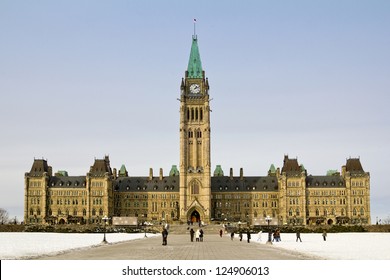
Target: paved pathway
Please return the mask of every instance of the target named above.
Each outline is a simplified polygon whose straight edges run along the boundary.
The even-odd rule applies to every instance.
[[[204,242],[190,242],[189,235],[175,235],[173,234],[168,236],[168,245],[163,247],[161,237],[152,237],[113,244],[108,244],[86,249],[81,249],[67,252],[53,256],[44,256],[37,258],[47,260],[100,260],[164,260],[257,260],[261,259],[268,260],[291,260],[314,259],[312,257],[294,252],[276,248],[271,245],[255,243],[256,242],[247,243],[244,239],[241,243],[237,238],[232,242],[228,236],[219,237],[218,235],[206,236]],[[109,241],[109,234],[106,239]]]

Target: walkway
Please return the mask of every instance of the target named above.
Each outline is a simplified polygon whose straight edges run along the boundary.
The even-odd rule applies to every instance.
[[[177,235],[173,234],[168,236],[168,245],[163,247],[161,237],[146,238],[113,244],[108,244],[86,249],[81,249],[60,254],[53,256],[42,256],[37,259],[52,260],[262,260],[294,260],[313,259],[313,257],[304,255],[299,253],[276,248],[271,245],[255,243],[256,242],[247,243],[244,239],[241,243],[236,237],[232,242],[228,236],[219,237],[218,235],[206,235],[204,242],[190,242],[190,235]],[[109,234],[107,238],[109,243]]]

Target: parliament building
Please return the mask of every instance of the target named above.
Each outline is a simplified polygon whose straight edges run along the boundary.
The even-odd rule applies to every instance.
[[[277,168],[271,163],[269,170],[265,170],[263,176],[246,176],[241,168],[238,176],[234,176],[232,168],[227,175],[219,164],[211,172],[210,125],[210,109],[209,82],[201,63],[197,36],[193,35],[188,66],[180,86],[180,157],[178,165],[173,165],[168,174],[164,174],[161,168],[156,175],[151,168],[147,176],[129,176],[124,164],[118,169],[111,167],[109,157],[94,160],[86,175],[71,176],[65,171],[54,172],[46,159],[35,159],[29,172],[25,172],[24,211],[24,223],[29,224],[62,224],[66,223],[93,224],[101,223],[103,217],[138,217],[138,222],[200,222],[209,223],[214,221],[227,222],[242,222],[251,225],[265,225],[269,219],[273,225],[299,225],[370,224],[370,173],[364,171],[359,158],[349,158],[339,171],[330,171],[325,175],[308,175],[307,169],[294,158],[284,155],[283,165]]]

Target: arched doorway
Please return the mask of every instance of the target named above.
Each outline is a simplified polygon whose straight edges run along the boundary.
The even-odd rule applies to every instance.
[[[330,218],[327,222],[328,225],[333,225],[333,220],[331,219]]]
[[[202,220],[201,219],[199,212],[196,210],[195,210],[191,212],[190,217],[190,221],[193,223],[198,223]]]

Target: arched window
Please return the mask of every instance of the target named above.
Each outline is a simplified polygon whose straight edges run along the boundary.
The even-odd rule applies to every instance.
[[[355,207],[353,210],[353,216],[356,216],[357,215],[357,211]]]
[[[319,211],[320,213],[319,209],[316,209],[316,216],[319,216]]]
[[[365,213],[363,206],[360,210],[360,215],[363,216],[364,216],[364,212]]]
[[[293,216],[293,211],[290,207],[289,214],[289,216]]]
[[[199,182],[195,180],[191,182],[191,194],[194,195],[198,195],[199,193]]]
[[[101,208],[99,211],[99,215],[102,216],[103,214],[103,210]]]
[[[83,209],[83,216],[86,216],[86,209]]]
[[[96,216],[96,210],[94,208],[92,211],[92,216]]]
[[[296,210],[296,216],[300,216],[300,211],[298,207]]]
[[[204,120],[203,119],[203,108],[200,108],[200,121]]]

